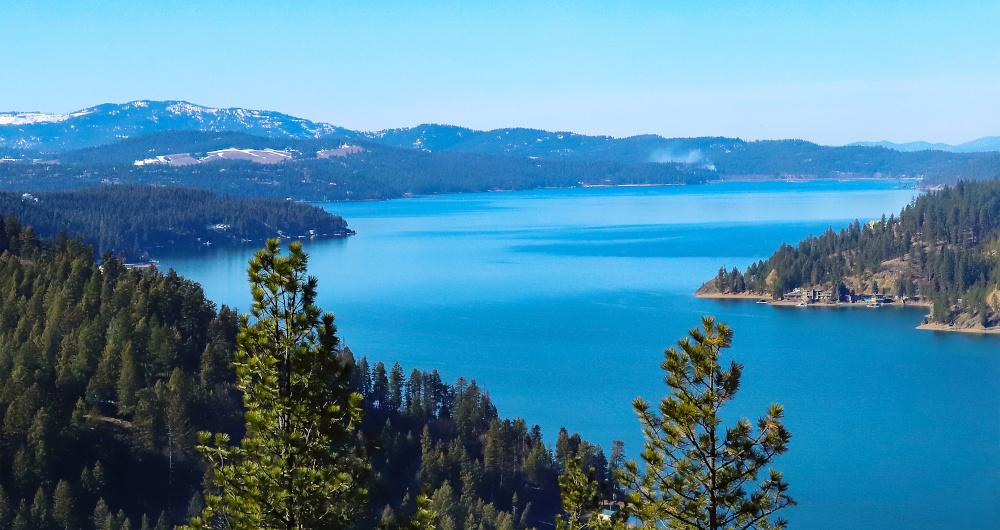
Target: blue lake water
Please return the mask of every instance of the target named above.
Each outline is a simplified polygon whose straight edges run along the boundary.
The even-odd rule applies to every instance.
[[[1000,528],[1000,338],[914,330],[925,311],[917,309],[820,309],[778,308],[745,302],[698,300],[691,293],[721,265],[741,267],[768,256],[781,242],[794,242],[809,234],[898,211],[917,194],[895,182],[773,182],[678,187],[569,189],[439,196],[380,202],[323,205],[346,218],[359,234],[346,240],[307,243],[313,273],[320,278],[320,305],[335,312],[342,337],[357,355],[423,369],[438,368],[446,378],[473,377],[488,390],[503,415],[523,417],[541,425],[550,441],[562,425],[607,448],[614,439],[624,440],[630,457],[638,457],[642,436],[629,404],[637,394],[656,401],[666,392],[659,366],[663,352],[706,314],[713,314],[736,329],[731,356],[745,365],[743,385],[727,415],[757,418],[772,401],[784,404],[793,437],[790,452],[777,462],[800,505],[785,514],[795,528]],[[249,299],[244,270],[252,250],[208,250],[196,256],[166,257],[162,263],[203,284],[211,299],[245,309]]]

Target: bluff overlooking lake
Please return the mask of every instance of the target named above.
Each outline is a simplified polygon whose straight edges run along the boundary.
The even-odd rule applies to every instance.
[[[722,266],[743,268],[768,257],[780,244],[901,211],[918,193],[896,182],[861,182],[747,183],[651,188],[599,188],[437,196],[382,202],[324,204],[325,208],[349,219],[357,237],[306,244],[313,270],[323,285],[319,303],[335,310],[343,339],[356,355],[427,370],[437,368],[445,380],[472,373],[500,411],[539,423],[548,437],[563,426],[608,449],[620,437],[630,457],[640,451],[639,431],[628,402],[638,395],[654,398],[664,393],[657,369],[665,349],[703,314],[712,314],[737,330],[733,349],[745,366],[742,390],[727,418],[756,415],[772,401],[784,404],[793,440],[779,463],[800,505],[786,514],[795,528],[991,528],[1000,523],[992,504],[1000,479],[981,470],[1000,467],[994,444],[1000,433],[1000,418],[986,412],[1000,409],[995,383],[1000,376],[995,338],[914,330],[927,308],[874,311],[806,310],[694,298],[690,293]],[[210,299],[245,308],[248,300],[242,275],[248,252],[212,249],[205,252],[164,257],[163,263],[202,283]]]
[[[768,259],[750,265],[745,271],[721,269],[715,278],[698,289],[702,295],[766,295],[776,299],[794,299],[804,304],[820,301],[828,303],[855,302],[859,296],[902,304],[909,299],[931,303],[930,319],[948,329],[998,331],[1000,315],[1000,180],[981,182],[965,182],[920,196],[899,213],[862,223],[857,221],[837,232],[830,228],[820,236],[810,236],[795,246],[784,244]],[[816,300],[816,294],[803,298],[805,292],[819,292],[823,300]]]

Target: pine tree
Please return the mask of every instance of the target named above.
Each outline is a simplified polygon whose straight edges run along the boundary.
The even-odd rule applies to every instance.
[[[434,492],[431,498],[430,510],[434,513],[436,518],[442,523],[446,519],[450,519],[454,521],[456,508],[454,496],[454,491],[449,481],[445,480]]]
[[[114,525],[117,530],[132,530],[131,522],[122,509],[119,509],[116,513],[114,517]]]
[[[94,492],[99,494],[103,492],[103,489],[106,484],[104,469],[104,466],[99,459],[94,465],[92,471],[92,476],[94,488]]]
[[[563,515],[556,518],[556,530],[582,530],[590,527],[588,523],[596,514],[599,504],[598,484],[594,477],[594,470],[585,471],[582,466],[582,457],[579,453],[565,458],[564,470],[559,479],[559,485],[562,503]]]
[[[136,403],[136,394],[140,387],[138,368],[133,351],[132,343],[127,342],[122,350],[120,362],[121,367],[116,387],[117,401],[118,410],[120,414],[130,414]]]
[[[379,410],[385,410],[389,408],[388,398],[389,388],[389,384],[387,374],[384,363],[380,361],[376,365],[373,371],[372,377],[373,381],[372,396],[373,401],[376,403]]]
[[[49,528],[49,499],[43,487],[39,486],[34,496],[30,511],[30,519],[34,528]]]
[[[86,405],[82,397],[77,399],[76,403],[71,413],[70,425],[76,428],[80,428],[85,424],[87,411],[86,409]]]
[[[434,530],[436,515],[432,507],[432,502],[424,490],[418,496],[416,500],[414,513],[411,516],[406,526],[407,530]]]
[[[12,523],[11,528],[13,530],[33,530],[33,525],[31,519],[30,511],[26,501],[22,499]]]
[[[624,442],[620,440],[614,440],[609,461],[609,493],[612,501],[618,501],[621,496],[621,489],[618,480],[619,475],[625,468],[626,461],[624,447]]]
[[[95,506],[91,519],[96,530],[113,530],[114,524],[114,518],[103,498],[99,498]]]
[[[237,386],[244,394],[246,435],[238,446],[229,445],[228,436],[202,434],[199,449],[213,466],[214,491],[206,491],[204,512],[190,521],[193,528],[330,529],[348,526],[363,508],[367,494],[364,485],[368,464],[360,453],[355,432],[362,418],[362,396],[350,390],[351,366],[340,357],[333,314],[323,314],[315,304],[317,280],[307,274],[307,257],[298,241],[290,244],[288,256],[281,256],[278,240],[272,240],[251,260],[248,272],[253,293],[252,316],[242,316],[235,355]]]
[[[188,409],[189,387],[185,375],[179,368],[175,368],[172,372],[165,389],[166,412],[165,419],[169,468],[172,476],[175,461],[179,461],[184,459],[190,445],[191,430],[188,419]]]
[[[141,450],[152,453],[160,447],[160,442],[163,437],[163,425],[160,408],[156,402],[156,393],[153,389],[145,388],[138,392],[132,420],[134,428],[133,439],[135,446]]]
[[[110,342],[104,348],[97,366],[96,372],[89,382],[87,389],[88,401],[96,405],[105,405],[113,401],[121,354],[115,349],[119,346]]]
[[[404,373],[400,364],[396,361],[391,368],[389,378],[388,395],[389,409],[393,411],[397,411],[401,409],[403,405],[403,386],[405,379]]]
[[[53,494],[52,511],[52,517],[60,529],[67,530],[76,528],[75,520],[76,514],[76,501],[70,485],[66,480],[60,480],[57,485]]]
[[[667,350],[662,365],[671,393],[661,401],[656,413],[641,397],[632,403],[642,425],[645,441],[642,457],[645,465],[642,470],[635,461],[629,462],[620,477],[629,489],[627,510],[647,525],[661,525],[673,528],[708,529],[784,529],[787,523],[780,518],[771,519],[775,512],[795,504],[787,494],[788,487],[779,472],[772,469],[760,483],[756,477],[778,456],[786,451],[790,435],[782,423],[783,411],[780,405],[772,404],[769,411],[758,421],[756,434],[746,418],[720,433],[720,408],[733,398],[738,388],[743,367],[733,361],[727,370],[720,365],[720,353],[731,345],[733,330],[709,317],[702,317],[702,329],[695,328],[673,348]]]

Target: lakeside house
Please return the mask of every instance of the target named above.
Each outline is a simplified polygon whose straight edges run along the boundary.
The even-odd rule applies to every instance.
[[[813,288],[805,289],[797,287],[782,296],[783,300],[793,301],[803,303],[832,303],[840,300],[835,300],[832,289],[817,289]]]
[[[836,295],[832,289],[803,288],[797,287],[781,296],[783,300],[803,304],[834,304],[838,303],[889,304],[897,302],[917,301],[919,297],[898,297],[882,293],[868,294],[856,294],[852,292],[841,296]]]

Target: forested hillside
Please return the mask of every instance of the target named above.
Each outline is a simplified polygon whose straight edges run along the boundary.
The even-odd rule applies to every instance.
[[[372,136],[373,141],[395,146],[439,152],[465,152],[507,156],[532,157],[549,160],[616,161],[628,163],[671,162],[712,168],[716,178],[747,177],[772,178],[797,177],[831,178],[874,177],[922,177],[943,182],[953,182],[958,179],[992,178],[1000,175],[1000,160],[995,152],[958,154],[941,151],[906,152],[874,146],[826,146],[800,140],[774,140],[752,141],[723,137],[667,138],[649,134],[620,138],[519,128],[479,131],[447,125],[421,125],[417,127],[384,131]]]
[[[360,359],[353,386],[365,397],[365,425],[367,430],[378,433],[379,449],[372,457],[373,470],[372,509],[377,521],[386,526],[401,522],[414,511],[417,494],[425,487],[439,529],[473,528],[498,529],[546,527],[560,509],[558,477],[568,458],[578,456],[598,474],[600,486],[605,493],[611,488],[611,473],[615,459],[609,460],[600,448],[560,430],[553,452],[544,444],[539,426],[530,426],[522,419],[504,419],[499,416],[487,393],[473,381],[460,379],[453,385],[443,383],[437,371],[425,372],[414,370],[407,375],[398,363],[389,368],[380,362],[371,367],[366,359]],[[620,446],[613,456],[623,457]]]
[[[15,221],[7,219],[0,234],[0,292],[4,298],[0,314],[0,409],[3,415],[0,450],[0,528],[119,528],[127,517],[137,529],[141,520],[157,522],[162,529],[177,519],[202,477],[190,439],[195,430],[209,428],[234,431],[240,427],[240,398],[230,390],[228,365],[237,325],[235,313],[226,308],[216,311],[197,285],[174,275],[125,269],[117,260],[95,264],[91,248],[67,239],[48,249]]]
[[[830,289],[838,296],[849,291],[870,294],[880,292],[903,296],[919,295],[933,303],[932,319],[937,322],[965,327],[1000,325],[1000,180],[965,182],[920,196],[899,214],[864,224],[858,221],[838,232],[831,231],[805,239],[796,246],[782,245],[769,259],[753,264],[745,270],[723,271],[705,287],[726,293],[767,293],[777,298],[797,287],[816,287]]]
[[[343,219],[317,207],[285,200],[241,198],[222,196],[199,190],[182,188],[132,185],[104,185],[78,191],[24,194],[0,191],[0,215],[14,217],[31,226],[39,237],[48,238],[63,232],[81,237],[101,256],[107,253],[120,254],[131,260],[149,258],[159,250],[168,248],[172,250],[197,248],[206,245],[244,244],[248,242],[260,243],[267,238],[283,235],[290,237],[344,237],[352,233]]]
[[[200,512],[204,463],[194,450],[196,432],[205,430],[241,436],[243,409],[230,364],[240,323],[235,312],[227,307],[216,309],[198,285],[174,274],[129,269],[113,258],[96,265],[91,248],[73,240],[43,241],[10,218],[0,225],[0,380],[0,528],[31,529],[76,528],[110,530],[171,527]],[[401,524],[410,516],[421,489],[426,490],[440,528],[510,529],[544,525],[559,510],[557,474],[568,457],[578,454],[601,473],[606,488],[609,464],[600,449],[562,431],[553,454],[542,442],[540,430],[521,420],[501,419],[486,392],[473,381],[443,382],[437,371],[405,373],[399,365],[370,364],[362,357],[353,373],[350,385],[364,396],[365,419],[361,433],[372,469],[366,515],[355,527]]]
[[[64,117],[13,116],[8,119],[41,121],[0,127],[0,153],[11,158],[0,163],[0,189],[15,191],[64,191],[106,182],[181,185],[241,196],[294,198],[300,200],[363,200],[397,198],[409,195],[592,185],[652,184],[695,184],[724,179],[879,178],[922,178],[927,184],[997,178],[1000,174],[1000,152],[902,151],[875,146],[826,146],[800,140],[749,141],[724,137],[666,138],[654,134],[620,138],[520,128],[481,131],[446,125],[429,125],[373,132],[354,131],[274,113],[236,109],[211,109],[182,102],[137,102],[122,105],[99,106]],[[226,148],[279,150],[292,156],[289,160],[267,166],[245,162],[215,162],[185,167],[162,165],[133,165],[138,160],[190,152],[197,158],[207,152]],[[345,142],[364,151],[328,159],[316,158],[319,150],[336,148]]]
[[[312,201],[363,200],[398,198],[413,194],[452,193],[590,185],[633,184],[683,184],[704,182],[713,176],[712,172],[700,167],[670,163],[631,164],[619,162],[596,162],[537,160],[466,153],[432,153],[379,146],[369,147],[363,152],[345,157],[328,159],[304,158],[267,166],[245,162],[219,162],[185,167],[117,165],[91,165],[7,163],[0,165],[0,189],[14,191],[59,191],[92,186],[105,182],[118,183],[168,185],[199,188],[217,193],[237,196],[290,198]]]
[[[180,153],[200,153],[237,146],[241,148],[256,149],[274,148],[285,149],[299,148],[312,150],[339,145],[343,141],[335,138],[310,142],[291,139],[277,139],[231,131],[215,132],[189,131],[180,130],[154,133],[125,139],[110,144],[84,148],[58,153],[55,158],[64,164],[99,166],[132,166],[134,161],[161,155]]]

